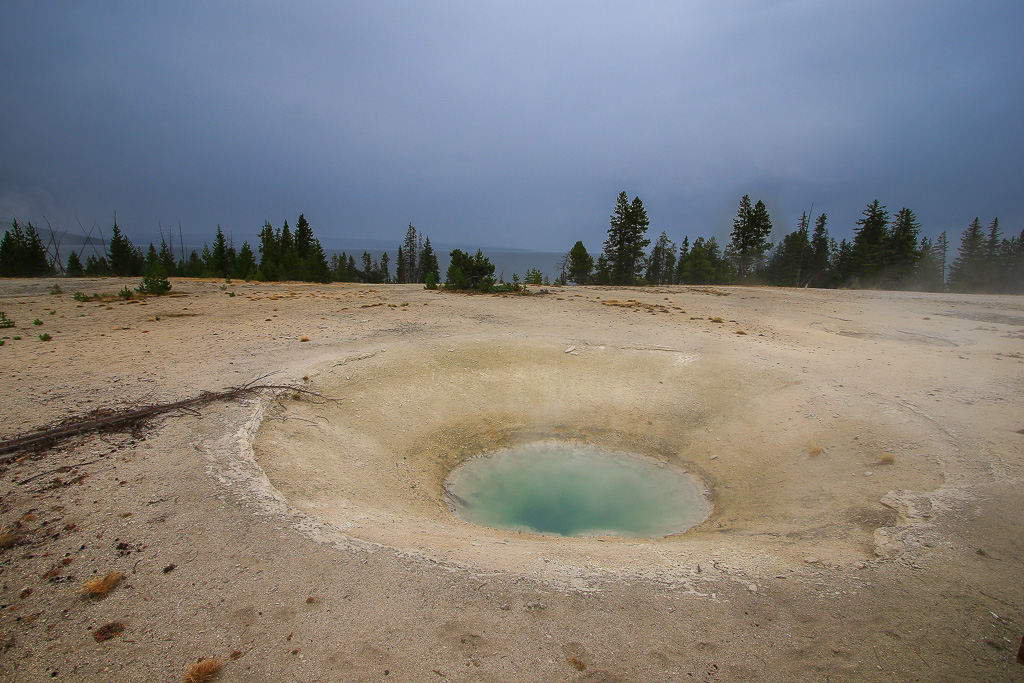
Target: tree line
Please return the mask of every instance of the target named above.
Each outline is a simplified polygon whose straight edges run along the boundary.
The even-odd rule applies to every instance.
[[[828,232],[828,214],[802,214],[794,231],[772,244],[773,221],[763,201],[752,202],[748,194],[741,198],[728,244],[723,249],[714,237],[684,237],[678,245],[663,231],[651,247],[649,218],[641,199],[622,192],[617,197],[602,250],[595,259],[578,240],[558,265],[560,283],[611,285],[722,284],[741,283],[799,287],[848,287],[968,292],[1024,293],[1024,235],[1004,237],[996,217],[985,229],[976,217],[962,234],[957,254],[951,254],[946,231],[933,241],[921,235],[922,229],[913,211],[904,206],[893,216],[877,199],[867,205],[856,225],[854,239],[836,241]],[[31,277],[61,274],[76,276],[210,277],[265,281],[296,280],[317,282],[422,283],[432,289],[441,282],[438,258],[429,240],[410,223],[403,242],[398,246],[394,275],[387,251],[376,260],[365,250],[359,259],[344,252],[328,256],[302,213],[292,229],[286,220],[279,229],[266,222],[257,236],[255,251],[246,240],[239,249],[218,225],[211,243],[186,255],[161,235],[159,248],[152,242],[145,252],[126,236],[115,220],[109,241],[82,260],[84,248],[61,260],[57,243],[48,249],[35,226],[14,220],[0,241],[0,277]],[[516,274],[511,283],[495,282],[494,267],[480,250],[473,254],[453,249],[444,283],[451,289],[520,291],[525,284],[542,284],[542,271],[532,268],[521,283]]]
[[[182,246],[176,255],[173,243],[161,235],[160,246],[151,242],[146,251],[131,242],[114,219],[109,241],[102,242],[102,256],[97,249],[83,258],[84,248],[70,251],[66,260],[61,259],[58,245],[53,241],[45,245],[32,222],[22,225],[16,218],[0,240],[0,277],[37,277],[63,274],[70,277],[108,276],[165,278],[169,276],[220,278],[267,281],[297,280],[314,282],[423,283],[435,286],[440,280],[438,258],[428,239],[410,224],[403,244],[398,247],[397,268],[393,278],[387,251],[377,260],[364,250],[359,261],[345,252],[328,257],[304,215],[300,214],[293,230],[286,220],[279,229],[266,222],[258,234],[255,251],[247,240],[238,249],[218,224],[211,244],[204,244],[201,250],[192,250],[186,255]]]
[[[867,206],[856,224],[854,240],[836,240],[829,235],[825,212],[814,218],[804,211],[795,229],[775,244],[770,241],[774,225],[763,201],[752,203],[748,194],[741,198],[728,244],[723,249],[714,237],[684,238],[677,246],[663,230],[648,253],[649,220],[639,196],[630,201],[625,192],[619,193],[602,250],[595,261],[581,240],[576,242],[558,265],[564,283],[605,285],[728,284],[740,283],[798,287],[905,289],[929,291],[1024,293],[1024,229],[1016,238],[1003,236],[996,217],[985,230],[976,217],[962,234],[958,253],[952,257],[946,231],[935,240],[921,236],[922,228],[913,211],[904,206],[893,216],[877,199]]]

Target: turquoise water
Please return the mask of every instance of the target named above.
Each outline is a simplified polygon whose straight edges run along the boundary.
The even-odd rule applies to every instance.
[[[654,538],[684,531],[705,519],[711,510],[701,480],[680,470],[647,458],[604,450],[590,446],[581,447],[547,442],[520,446],[466,461],[453,472],[445,486],[446,498],[457,516],[466,521],[493,528],[569,536],[607,535]]]

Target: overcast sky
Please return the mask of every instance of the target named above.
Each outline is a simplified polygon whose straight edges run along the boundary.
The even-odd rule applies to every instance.
[[[178,225],[208,240],[218,223],[239,242],[253,239],[265,219],[277,226],[304,211],[321,241],[350,237],[400,240],[409,221],[437,242],[567,251],[578,238],[598,252],[619,190],[642,197],[651,221],[651,236],[716,235],[724,246],[741,195],[765,200],[779,236],[792,230],[801,211],[827,212],[832,235],[849,237],[865,204],[877,198],[893,212],[909,206],[932,236],[947,228],[956,238],[976,215],[986,224],[997,215],[1007,234],[1024,229],[1024,2],[766,0],[687,2],[336,2],[52,2],[5,0],[0,10],[5,35],[0,43],[0,214],[78,232],[76,218],[109,228],[113,214],[136,244],[157,239],[157,225]]]

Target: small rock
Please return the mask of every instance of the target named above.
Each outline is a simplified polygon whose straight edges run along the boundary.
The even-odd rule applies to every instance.
[[[505,604],[501,604],[499,608],[500,610],[507,611],[511,609],[510,605],[506,603]]]
[[[750,584],[747,586],[747,590],[752,593],[757,593],[758,591],[758,586],[755,584]]]
[[[538,601],[534,601],[526,604],[525,608],[527,611],[542,610],[546,607],[544,604]]]
[[[804,557],[804,562],[808,564],[815,564],[819,562],[819,559],[813,556],[808,555]]]
[[[576,351],[576,347],[575,346],[571,346],[567,348],[566,348],[564,352],[564,353],[568,354],[572,353]]]

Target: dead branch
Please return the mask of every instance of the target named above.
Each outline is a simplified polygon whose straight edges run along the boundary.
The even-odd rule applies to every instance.
[[[245,394],[265,390],[277,390],[294,392],[320,397],[315,392],[289,385],[248,383],[244,385],[217,392],[204,391],[196,397],[168,403],[160,403],[119,411],[99,410],[83,415],[71,417],[57,424],[39,428],[18,436],[0,442],[0,454],[9,454],[0,458],[0,465],[15,460],[13,453],[31,448],[50,448],[63,439],[95,431],[115,431],[135,426],[142,421],[167,412],[190,409],[220,400],[231,400]]]
[[[77,463],[71,465],[67,465],[54,469],[45,471],[16,482],[19,485],[24,485],[42,477],[57,474],[64,474],[73,472],[75,469],[98,462],[105,458],[100,457]]]

